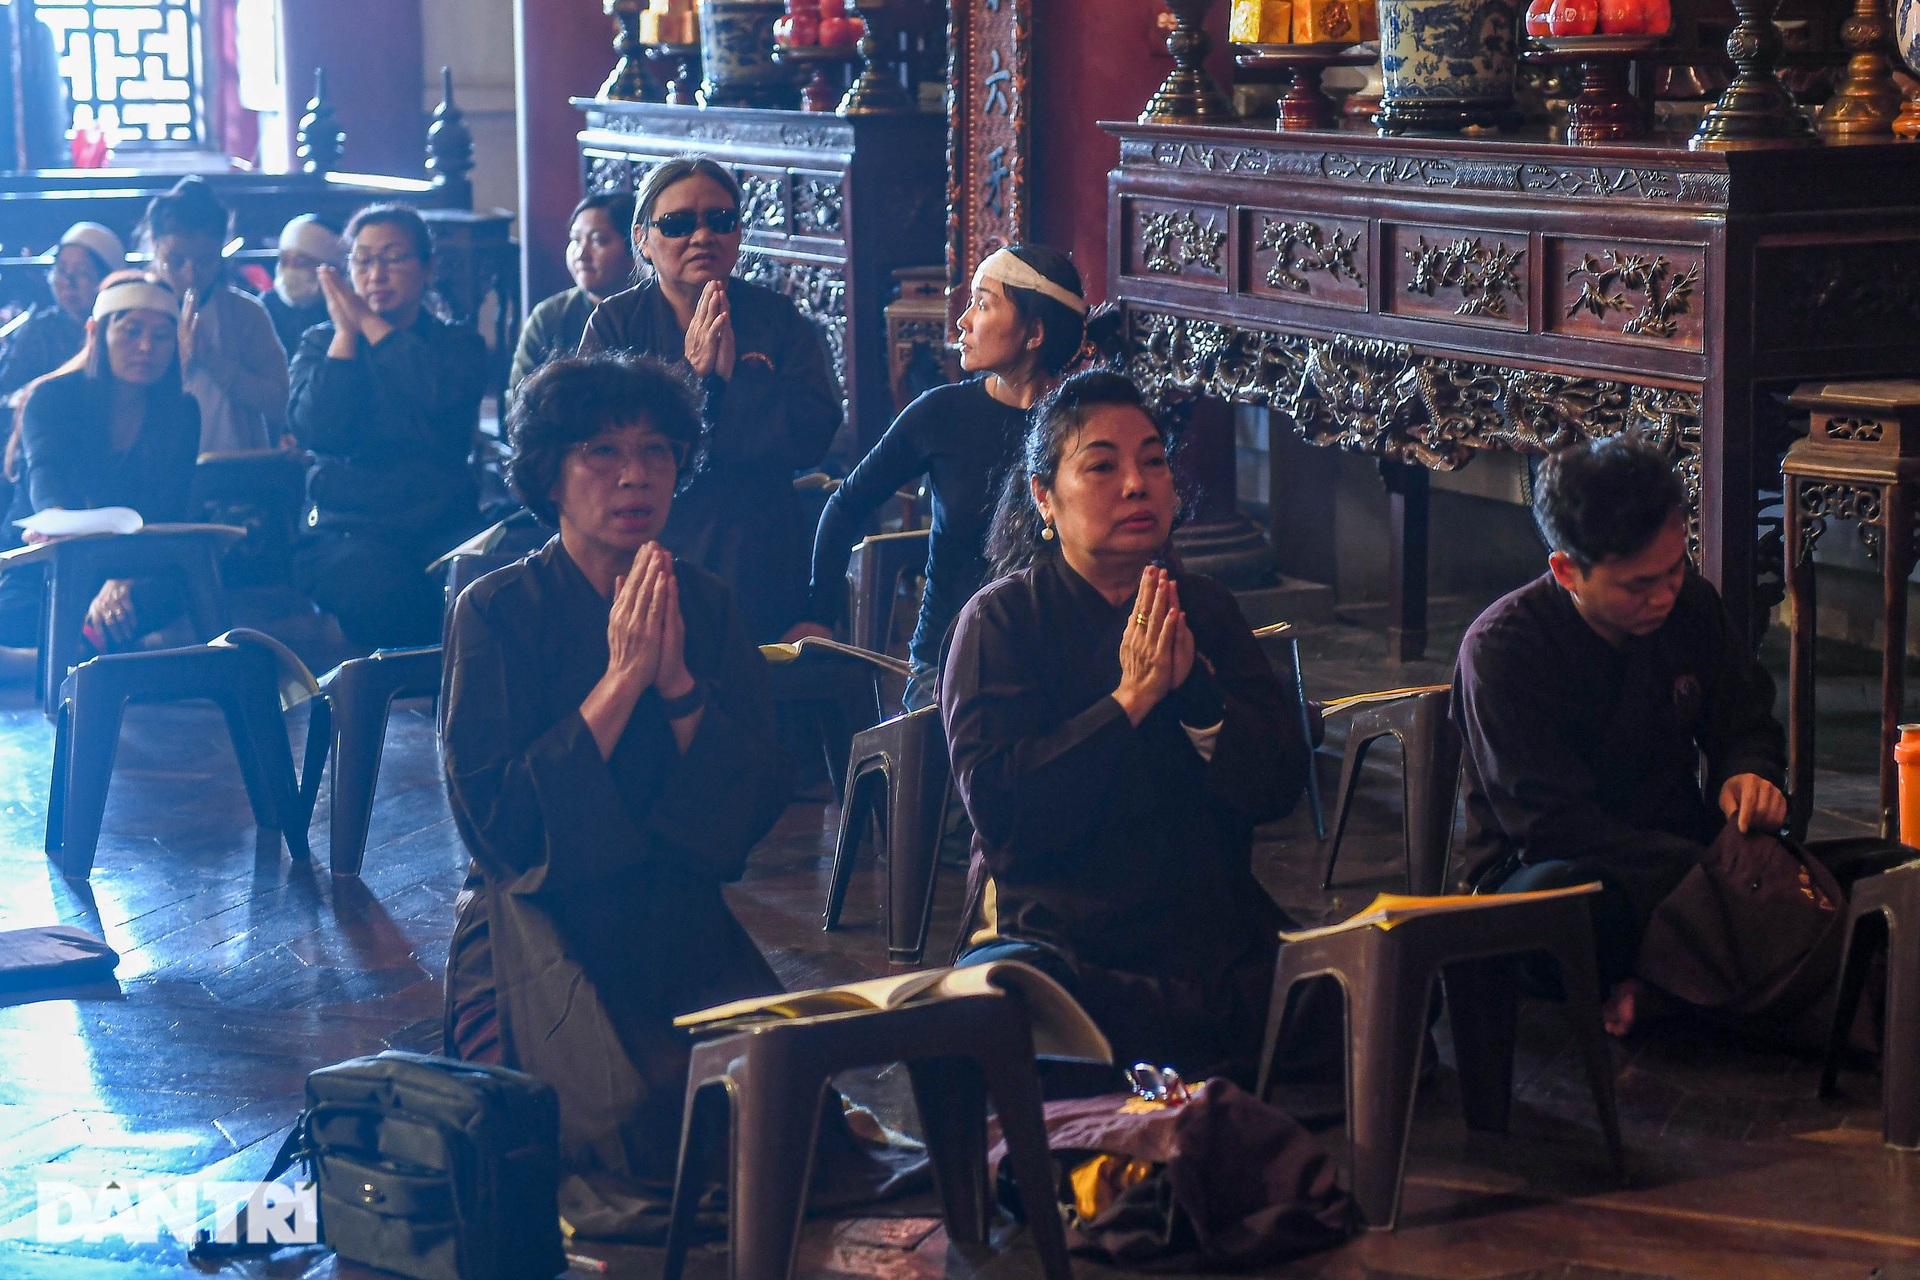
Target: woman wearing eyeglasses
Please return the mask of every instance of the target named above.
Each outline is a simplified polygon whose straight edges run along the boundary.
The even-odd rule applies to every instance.
[[[659,539],[701,425],[683,380],[653,359],[607,356],[553,360],[523,381],[509,417],[514,493],[557,534],[540,552],[478,580],[454,605],[444,671],[442,737],[451,810],[474,860],[448,963],[448,1047],[463,1059],[504,1062],[552,1082],[558,1092],[567,1159],[643,1179],[670,1179],[677,1150],[689,1040],[672,1026],[673,1016],[781,987],[721,894],[784,808],[791,768],[776,742],[764,665],[724,583],[664,551]]]
[[[468,464],[486,378],[486,346],[474,328],[440,322],[423,305],[431,278],[431,241],[424,220],[409,206],[394,204],[363,208],[347,226],[349,280],[329,265],[318,270],[331,321],[306,332],[293,362],[289,421],[300,443],[316,455],[308,477],[308,523],[317,537],[296,565],[301,584],[322,608],[334,614],[348,640],[364,649],[435,643],[440,635],[441,591],[425,570],[429,563],[475,531],[479,521],[477,485]]]
[[[35,306],[24,319],[15,323],[0,354],[0,398],[12,406],[19,398],[17,393],[29,383],[55,370],[83,348],[86,338],[86,325],[104,278],[124,267],[125,249],[119,237],[100,223],[78,222],[62,235],[46,278],[52,302]]]
[[[600,303],[589,322],[579,352],[625,351],[648,355],[690,371],[701,387],[705,436],[695,475],[677,500],[662,545],[729,582],[757,640],[782,640],[806,612],[810,530],[792,483],[795,474],[819,465],[843,420],[841,394],[819,332],[783,295],[731,276],[741,253],[740,192],[732,173],[705,157],[682,157],[652,169],[635,195],[634,244],[651,278]]]

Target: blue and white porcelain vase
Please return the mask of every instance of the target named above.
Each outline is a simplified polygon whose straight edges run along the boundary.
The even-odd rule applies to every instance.
[[[1504,125],[1512,123],[1518,25],[1515,0],[1379,0],[1378,7],[1384,91],[1375,124],[1387,133],[1450,131],[1471,125]]]
[[[703,79],[698,98],[701,106],[797,107],[798,97],[793,74],[772,59],[775,46],[774,23],[785,11],[783,0],[704,0],[699,9]]]
[[[1895,39],[1899,54],[1909,70],[1920,66],[1920,0],[1891,0],[1892,15],[1895,27]]]

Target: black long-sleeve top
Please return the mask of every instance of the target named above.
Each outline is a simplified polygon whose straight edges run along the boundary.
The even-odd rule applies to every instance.
[[[839,619],[847,598],[845,579],[850,549],[864,520],[907,482],[923,474],[931,478],[932,514],[924,592],[911,650],[916,667],[934,670],[948,625],[964,604],[990,577],[984,546],[999,490],[1025,431],[1026,412],[998,401],[986,390],[984,377],[928,391],[910,403],[829,500],[815,534],[808,619],[830,626]]]
[[[459,529],[477,516],[478,487],[468,464],[486,380],[486,349],[480,335],[472,327],[444,324],[423,310],[411,328],[395,331],[376,346],[359,336],[352,359],[333,359],[327,354],[335,332],[330,323],[307,330],[292,364],[289,423],[298,440],[317,456],[307,481],[313,526],[379,535],[415,537]]]
[[[1277,679],[1228,590],[1198,574],[1178,573],[1181,606],[1213,674],[1198,659],[1186,683],[1135,727],[1111,694],[1120,682],[1120,636],[1131,620],[1132,600],[1115,607],[1053,552],[982,590],[960,612],[944,674],[941,699],[956,781],[975,827],[974,847],[994,875],[1001,936],[1044,942],[1089,965],[1144,974],[1185,973],[1205,981],[1254,947],[1272,948],[1284,919],[1249,869],[1253,826],[1289,813],[1304,787],[1309,758],[1292,692]],[[1188,732],[1218,725],[1208,758]]]
[[[730,586],[756,640],[777,640],[806,611],[809,524],[791,484],[795,474],[820,464],[843,420],[841,393],[819,331],[780,293],[732,278],[727,285],[737,357],[731,379],[712,375],[701,381],[704,462],[674,502],[661,544],[715,574]],[[651,281],[605,299],[594,311],[579,345],[581,355],[618,350],[650,356],[685,369],[685,334],[656,281]]]
[[[1570,595],[1548,574],[1503,598],[1483,612],[1463,639],[1454,685],[1452,716],[1464,742],[1468,876],[1477,883],[1498,878],[1513,866],[1553,860],[1587,864],[1614,877],[1632,898],[1643,920],[1694,864],[1725,821],[1713,800],[1726,779],[1745,772],[1784,784],[1784,732],[1773,714],[1774,682],[1730,628],[1721,600],[1711,584],[1689,571],[1668,621],[1656,631],[1615,648],[1582,619]],[[1703,793],[1698,775],[1704,753],[1709,788]]]
[[[53,371],[81,350],[86,338],[85,322],[72,316],[56,305],[43,304],[36,307],[8,339],[4,350],[0,352],[0,397],[10,396],[35,379]]]
[[[113,382],[77,371],[41,383],[27,400],[22,427],[26,474],[22,483],[31,498],[27,512],[59,507],[72,510],[113,506],[131,507],[150,523],[182,521],[189,517],[193,473],[199,449],[200,419],[197,402],[182,391],[176,378],[165,379],[148,390],[146,415],[131,447],[115,451],[111,439]]]
[[[455,819],[480,871],[498,890],[527,896],[550,912],[573,954],[618,1008],[646,1007],[670,1019],[685,992],[725,999],[771,989],[765,964],[721,897],[721,885],[741,876],[749,852],[783,811],[792,768],[778,745],[763,663],[721,583],[692,565],[676,564],[689,670],[712,686],[709,702],[687,751],[679,751],[656,691],[644,693],[610,757],[604,759],[579,707],[607,669],[609,602],[596,592],[556,538],[530,558],[489,575],[463,594],[454,610],[445,665],[442,734],[448,790]],[[672,1034],[665,1020],[642,1035]]]
[[[529,312],[522,326],[509,374],[508,391],[510,396],[524,379],[551,359],[575,354],[596,305],[592,296],[577,286],[545,298]]]

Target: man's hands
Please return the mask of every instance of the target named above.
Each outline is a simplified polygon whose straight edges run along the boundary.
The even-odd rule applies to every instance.
[[[685,357],[697,376],[703,378],[716,373],[724,380],[730,380],[734,371],[736,354],[735,337],[731,322],[730,306],[723,281],[713,280],[704,287],[685,336]]]
[[[1112,695],[1137,727],[1156,705],[1184,683],[1194,663],[1194,641],[1178,604],[1177,585],[1165,570],[1151,565],[1143,571],[1139,593],[1122,636],[1120,654],[1122,673],[1120,685]]]
[[[185,295],[177,328],[177,352],[181,370],[190,375],[196,367],[196,361],[201,353],[199,347],[199,329],[202,317],[199,298],[195,290],[189,289]]]
[[[1748,773],[1733,776],[1724,783],[1719,796],[1719,805],[1725,817],[1735,822],[1742,833],[1776,832],[1786,823],[1787,801],[1782,792],[1773,784],[1760,776]]]

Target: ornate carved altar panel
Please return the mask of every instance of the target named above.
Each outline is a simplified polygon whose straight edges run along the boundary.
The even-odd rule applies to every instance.
[[[583,187],[596,192],[631,191],[653,166],[673,156],[699,151],[730,167],[742,186],[743,251],[739,275],[782,292],[821,330],[841,379],[861,450],[871,445],[892,419],[884,311],[893,269],[937,265],[943,258],[942,116],[927,114],[839,117],[788,111],[697,107],[574,99],[587,118],[580,140]]]
[[[968,303],[968,286],[978,262],[998,248],[1029,239],[1030,82],[1032,54],[1031,0],[952,0],[950,17],[947,212],[948,319],[955,322]]]
[[[1519,139],[1395,139],[1357,133],[1278,134],[1256,129],[1105,124],[1120,140],[1120,166],[1109,176],[1110,298],[1125,310],[1128,365],[1156,397],[1207,396],[1269,405],[1307,440],[1437,469],[1458,468],[1486,448],[1539,452],[1579,437],[1639,429],[1675,452],[1692,493],[1696,555],[1744,624],[1757,629],[1779,579],[1776,534],[1760,527],[1758,490],[1777,487],[1782,440],[1755,438],[1756,398],[1767,389],[1816,378],[1920,372],[1920,149],[1881,145],[1701,154],[1655,144],[1578,148]]]

